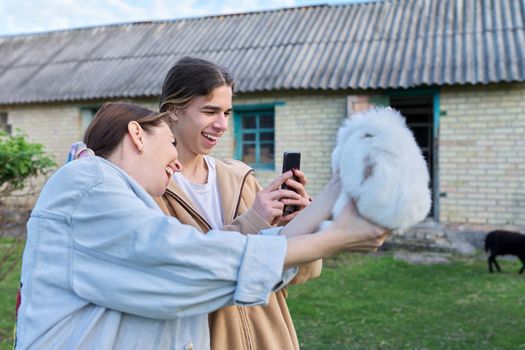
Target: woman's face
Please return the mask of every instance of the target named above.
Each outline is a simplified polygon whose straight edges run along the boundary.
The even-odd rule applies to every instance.
[[[167,124],[163,121],[159,126],[155,127],[149,132],[143,132],[143,141],[144,145],[141,157],[142,166],[140,171],[142,180],[140,182],[148,193],[153,196],[159,196],[164,193],[171,178],[174,172],[180,171],[181,167],[178,161],[178,151],[177,153],[175,138]]]
[[[172,126],[174,132],[178,143],[177,147],[181,155],[198,155],[210,153],[217,144],[220,138],[227,129],[232,109],[232,89],[228,86],[223,86],[215,88],[209,96],[198,96],[194,98],[184,110],[177,111],[175,117],[175,121]]]

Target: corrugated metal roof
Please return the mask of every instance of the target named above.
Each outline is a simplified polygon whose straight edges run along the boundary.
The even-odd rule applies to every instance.
[[[405,88],[426,85],[467,84],[519,81],[525,81],[525,0],[393,0],[357,4],[312,6],[259,12],[168,21],[115,25],[0,38],[0,104],[155,96],[159,94],[162,80],[171,65],[186,54],[214,61],[231,69],[236,78],[238,92],[305,89],[323,90]]]

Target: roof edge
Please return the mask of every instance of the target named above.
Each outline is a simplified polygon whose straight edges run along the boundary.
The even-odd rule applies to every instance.
[[[0,35],[0,39],[12,39],[36,36],[34,37],[42,36],[86,30],[91,30],[99,28],[107,28],[124,26],[147,25],[152,24],[175,23],[179,21],[190,21],[217,18],[252,15],[254,14],[296,10],[301,9],[327,7],[334,7],[357,6],[365,4],[372,4],[385,2],[387,0],[360,0],[359,2],[351,3],[332,4],[324,3],[302,6],[283,7],[264,10],[255,10],[243,12],[237,12],[214,15],[187,17],[168,19],[148,20],[124,22],[119,22],[95,25],[90,25],[82,27],[76,27],[64,29],[60,29],[38,32],[33,32],[13,34],[8,34]]]

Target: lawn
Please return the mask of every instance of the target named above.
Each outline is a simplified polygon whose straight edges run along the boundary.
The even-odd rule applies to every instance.
[[[15,310],[16,298],[19,282],[20,264],[18,264],[7,276],[4,280],[0,280],[0,350],[12,349],[12,344],[13,328],[15,316]],[[20,261],[23,246],[22,242],[9,239],[3,238],[0,241],[0,261],[3,261],[3,257],[9,257],[9,259],[0,264],[0,275],[3,275],[5,270],[1,267],[7,267],[11,270],[12,262]],[[12,246],[16,248],[15,253],[17,254],[10,254]],[[17,244],[17,246],[13,246],[13,244]]]
[[[454,257],[450,265],[413,265],[385,256],[377,257],[345,254],[326,262],[321,278],[305,285],[290,288],[289,304],[303,350],[360,349],[525,349],[525,275],[517,275],[520,266],[519,262],[500,259],[502,274],[488,274],[486,259]]]
[[[303,350],[362,349],[525,349],[525,275],[518,275],[519,263],[513,260],[499,260],[504,273],[498,274],[488,274],[485,259],[453,257],[451,265],[413,265],[393,259],[391,255],[369,256],[345,254],[325,262],[322,278],[300,286],[289,288],[289,304]],[[0,349],[10,349],[12,328],[14,317],[13,311],[18,283],[18,270],[0,283]]]

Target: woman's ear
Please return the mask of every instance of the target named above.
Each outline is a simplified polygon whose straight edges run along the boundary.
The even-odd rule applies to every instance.
[[[136,122],[136,121],[132,121],[128,123],[128,133],[134,145],[136,146],[138,153],[142,153],[143,151],[144,146],[143,139],[143,130],[139,123]]]

